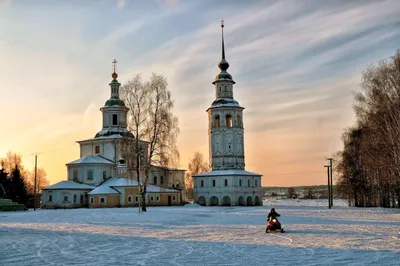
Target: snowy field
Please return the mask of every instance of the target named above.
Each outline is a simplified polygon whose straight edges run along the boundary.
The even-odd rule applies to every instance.
[[[42,210],[22,212],[0,212],[0,265],[191,265],[362,265],[400,265],[400,210],[373,208],[358,209],[346,207],[344,202],[335,201],[336,206],[329,210],[325,201],[303,200],[282,200],[270,201],[266,200],[263,207],[151,207],[146,214],[138,214],[137,208],[55,210]],[[265,221],[267,212],[273,206],[282,216],[280,220],[285,226],[287,233],[265,234]]]

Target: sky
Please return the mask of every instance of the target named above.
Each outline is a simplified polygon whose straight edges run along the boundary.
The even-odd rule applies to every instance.
[[[140,72],[145,80],[154,72],[166,75],[175,104],[174,111],[179,120],[180,132],[178,143],[181,158],[179,167],[185,169],[196,151],[200,151],[208,159],[208,118],[206,110],[214,100],[215,95],[212,83],[219,71],[217,65],[221,58],[221,36],[220,19],[224,19],[226,60],[230,63],[229,72],[235,81],[234,97],[244,108],[246,170],[263,174],[262,186],[285,186],[326,184],[325,158],[341,148],[341,133],[354,122],[353,101],[354,93],[360,91],[361,75],[367,67],[393,55],[400,46],[400,5],[398,0],[376,1],[330,1],[308,0],[301,1],[177,0],[150,0],[146,1],[112,0],[63,1],[41,0],[0,0],[0,83],[1,103],[0,158],[10,150],[22,154],[25,167],[34,169],[34,153],[38,153],[38,166],[46,170],[50,184],[67,179],[66,163],[79,158],[79,145],[74,141],[92,138],[101,128],[101,108],[109,97],[113,58],[118,59],[117,71],[122,84]]]

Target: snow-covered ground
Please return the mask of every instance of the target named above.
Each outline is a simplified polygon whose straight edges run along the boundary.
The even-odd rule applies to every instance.
[[[22,212],[0,213],[0,265],[201,265],[400,265],[400,210],[373,208],[358,209],[346,207],[345,202],[335,201],[336,206],[329,210],[325,201],[307,200],[266,200],[263,207],[149,207],[147,213],[138,214],[137,208],[54,210],[42,210]],[[266,213],[273,206],[282,216],[280,220],[285,226],[287,233],[264,234]]]

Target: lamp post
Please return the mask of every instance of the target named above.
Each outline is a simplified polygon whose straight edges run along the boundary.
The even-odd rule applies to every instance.
[[[330,161],[329,167],[330,165],[330,197],[331,195],[330,201],[330,205],[333,206],[333,175],[332,171],[333,167],[332,164],[333,158],[330,157],[326,159]]]
[[[324,165],[326,166],[323,166],[327,168],[328,184],[328,208],[331,209],[331,196],[330,192],[331,194],[330,187],[330,165]]]

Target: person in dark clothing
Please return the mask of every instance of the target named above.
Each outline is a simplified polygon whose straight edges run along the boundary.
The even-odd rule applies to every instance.
[[[274,218],[280,217],[280,214],[277,213],[274,208],[272,208],[269,213],[268,216],[268,221],[272,216],[272,220]]]

